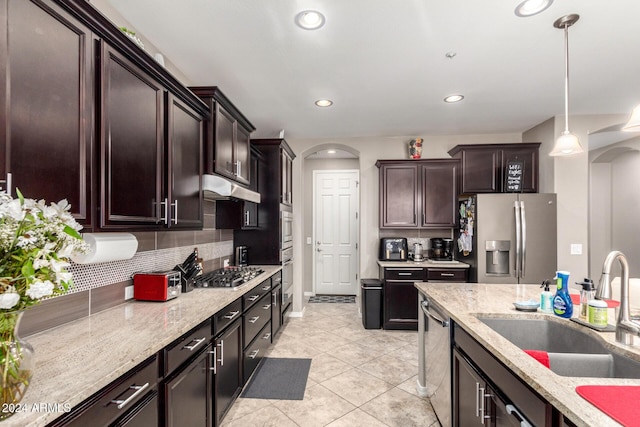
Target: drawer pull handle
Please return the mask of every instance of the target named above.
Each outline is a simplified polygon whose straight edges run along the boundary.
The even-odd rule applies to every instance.
[[[117,404],[117,409],[121,409],[127,405],[140,395],[140,394],[150,386],[148,382],[141,386],[135,385],[129,386],[128,390],[129,389],[136,390],[131,396],[124,400],[118,399],[111,400],[110,403]]]
[[[276,283],[280,283],[282,280],[279,276],[278,278],[274,278],[273,281]]]
[[[413,274],[409,272],[408,272],[398,272],[397,274],[400,276],[409,276]]]
[[[261,290],[266,291],[271,289],[271,286],[269,285],[267,285],[261,288],[263,289]]]
[[[233,311],[227,314],[228,315],[222,316],[226,319],[232,320],[234,317],[240,313],[240,311]]]
[[[189,349],[187,350],[192,351],[196,348],[201,344],[206,341],[207,338],[205,337],[198,339],[191,340],[195,343],[194,344],[182,346],[184,347],[181,349]]]
[[[248,300],[252,302],[256,300],[261,296],[259,295],[253,295],[249,297],[248,296]]]
[[[256,350],[255,350],[251,353],[248,355],[249,359],[255,359],[257,356],[260,350],[258,349]]]
[[[269,310],[271,308],[271,304],[265,304],[267,305],[263,305],[262,308],[265,310]]]
[[[249,322],[253,324],[257,322],[257,320],[261,317],[259,316],[255,316],[248,320]]]
[[[441,276],[446,277],[454,277],[454,274],[452,273],[440,273]]]
[[[266,333],[262,338],[262,339],[267,340],[269,340],[271,336],[271,333]]]

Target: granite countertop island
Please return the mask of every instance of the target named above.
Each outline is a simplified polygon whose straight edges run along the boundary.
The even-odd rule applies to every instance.
[[[445,284],[422,282],[415,285],[420,292],[428,296],[444,308],[453,320],[465,330],[501,362],[570,420],[578,426],[611,426],[619,424],[603,412],[578,395],[574,388],[580,385],[640,385],[640,379],[570,377],[560,376],[554,373],[482,322],[476,317],[504,317],[537,319],[548,318],[553,321],[564,322],[568,327],[578,328],[585,333],[600,337],[606,346],[626,355],[635,360],[640,360],[640,345],[628,346],[615,343],[615,332],[599,332],[565,319],[553,315],[540,312],[530,313],[516,311],[512,303],[517,300],[536,298],[540,291],[537,286],[527,285],[481,284],[471,283],[449,283]],[[609,324],[615,324],[615,319],[609,319]]]
[[[21,410],[0,423],[1,427],[18,426],[44,426],[57,418],[171,343],[280,270],[282,266],[260,266],[265,272],[236,289],[197,289],[166,302],[150,302],[132,301],[76,321],[27,337],[27,341],[34,347],[36,363],[31,383],[20,406]]]

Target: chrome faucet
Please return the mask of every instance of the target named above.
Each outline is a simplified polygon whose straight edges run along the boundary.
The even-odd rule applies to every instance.
[[[610,278],[610,273],[613,262],[617,259],[620,263],[621,267],[621,279],[620,284],[621,288],[620,297],[620,305],[616,328],[616,341],[626,345],[633,345],[634,336],[640,336],[640,325],[631,321],[629,299],[629,271],[628,262],[625,255],[619,251],[612,251],[607,256],[603,264],[602,275],[596,291],[596,299],[611,299],[612,295],[612,290]]]

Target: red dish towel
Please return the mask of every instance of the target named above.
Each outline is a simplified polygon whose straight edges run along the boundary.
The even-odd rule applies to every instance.
[[[550,368],[550,361],[548,352],[544,351],[536,350],[524,350],[525,352],[526,353],[548,368]]]
[[[607,304],[608,308],[615,308],[619,306],[621,302],[614,300],[604,300]],[[575,306],[580,304],[580,295],[578,294],[570,294],[572,302]]]
[[[576,391],[579,395],[618,422],[628,427],[636,427],[640,426],[640,419],[637,406],[640,399],[640,386],[624,386],[586,385],[576,387]]]

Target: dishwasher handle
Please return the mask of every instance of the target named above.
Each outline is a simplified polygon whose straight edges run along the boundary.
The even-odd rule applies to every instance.
[[[421,302],[421,308],[425,315],[426,315],[443,327],[449,327],[449,320],[432,305],[430,305],[428,300],[426,300]],[[435,314],[431,312],[435,312]]]

